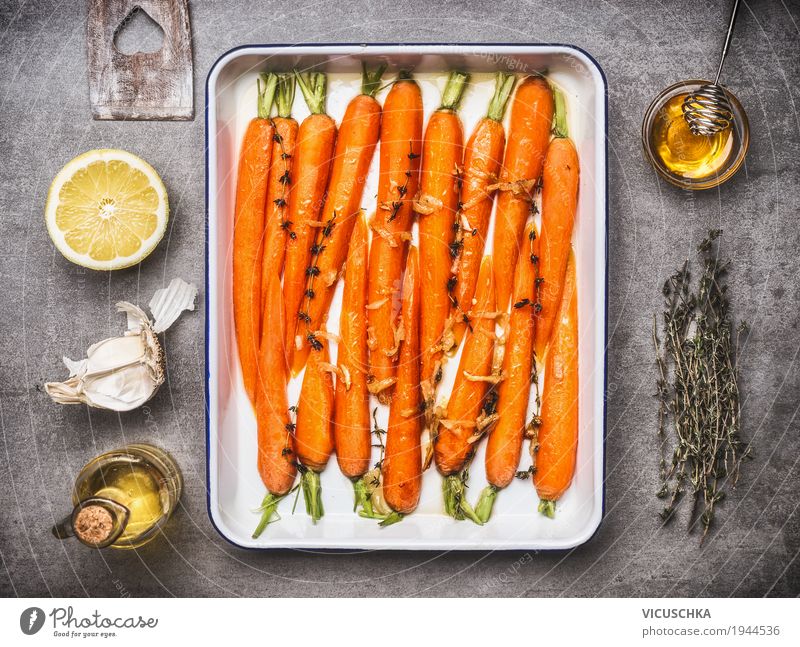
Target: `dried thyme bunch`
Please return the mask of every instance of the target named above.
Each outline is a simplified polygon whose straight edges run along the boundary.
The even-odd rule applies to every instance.
[[[698,248],[703,269],[696,292],[692,290],[688,261],[664,283],[663,344],[658,335],[657,317],[654,317],[653,334],[657,363],[658,432],[663,452],[660,467],[660,476],[663,483],[658,496],[668,501],[660,514],[665,522],[671,520],[684,492],[688,489],[694,495],[689,525],[690,531],[699,520],[703,530],[702,542],[712,525],[716,505],[724,498],[726,484],[736,485],[740,464],[750,451],[740,438],[740,399],[736,361],[740,337],[747,329],[744,324],[733,330],[725,281],[729,261],[719,260],[716,241],[722,232],[714,229]],[[668,446],[673,446],[672,459],[668,461]]]

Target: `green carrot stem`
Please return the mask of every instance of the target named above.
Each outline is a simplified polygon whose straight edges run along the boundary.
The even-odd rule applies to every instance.
[[[499,491],[498,488],[493,485],[488,485],[481,493],[478,501],[475,507],[475,513],[482,523],[487,523],[491,515],[495,500]]]
[[[309,109],[312,114],[325,114],[325,107],[327,83],[327,78],[326,74],[319,72],[310,72],[305,74],[301,74],[295,70],[294,74]]]
[[[291,114],[295,95],[295,90],[296,84],[294,75],[290,73],[278,75],[277,89],[275,98],[275,102],[277,109],[278,117],[285,118],[289,118]]]
[[[362,62],[362,94],[366,95],[374,98],[381,86],[381,79],[387,65],[382,64],[372,71],[368,69],[366,62]]]
[[[567,121],[567,114],[565,96],[561,90],[551,85],[554,99],[554,110],[553,133],[556,138],[565,138],[569,137]]]
[[[398,74],[398,76],[397,80],[400,81],[405,81],[412,80],[413,78],[412,73],[408,70],[400,70]]]
[[[276,74],[272,73],[262,73],[257,80],[257,109],[258,117],[264,119],[269,119],[271,108],[273,103],[278,82],[278,78]]]
[[[394,524],[398,522],[402,521],[405,515],[398,512],[394,511],[384,518],[379,524],[380,527],[386,527]]]
[[[538,512],[546,516],[551,519],[555,518],[556,506],[556,501],[550,500],[542,499],[538,506]]]
[[[483,525],[483,521],[478,516],[466,497],[466,492],[465,477],[458,474],[454,474],[445,477],[442,484],[444,500],[445,510],[447,514],[457,520],[469,519],[479,525]]]
[[[516,75],[500,72],[496,72],[496,80],[495,91],[489,105],[487,113],[487,118],[498,122],[502,122],[507,104],[513,89],[516,82]]]
[[[364,484],[363,476],[352,480],[354,491],[354,506],[353,511],[357,513],[359,506],[372,515],[372,508],[365,482]]]
[[[324,509],[321,497],[321,485],[319,473],[309,469],[301,475],[301,484],[303,492],[306,512],[312,518],[312,522],[316,524],[324,515]]]
[[[454,70],[450,72],[443,92],[440,110],[456,111],[463,97],[463,93],[470,78],[470,75],[464,72]]]
[[[272,522],[273,515],[277,513],[277,508],[280,502],[284,499],[286,495],[277,496],[271,493],[267,493],[263,500],[261,505],[258,510],[262,512],[262,515],[259,523],[253,533],[251,538],[256,539],[261,535],[268,524]]]

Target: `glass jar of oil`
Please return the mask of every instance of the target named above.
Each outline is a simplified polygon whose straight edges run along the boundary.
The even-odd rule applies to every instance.
[[[141,546],[155,537],[174,511],[182,492],[182,476],[176,463],[163,449],[147,444],[132,444],[123,448],[101,454],[85,465],[76,478],[73,493],[74,512],[71,516],[53,530],[58,537],[75,536],[89,546],[129,549]]]
[[[660,175],[673,184],[690,189],[704,189],[717,186],[731,177],[743,162],[749,142],[749,127],[745,113],[737,99],[728,91],[734,114],[732,127],[710,136],[694,135],[683,116],[682,105],[687,95],[707,81],[698,80],[678,83],[666,89],[652,102],[645,115],[642,130],[642,138],[646,156]]]

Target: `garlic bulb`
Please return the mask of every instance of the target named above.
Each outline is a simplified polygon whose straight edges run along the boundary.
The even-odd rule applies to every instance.
[[[128,302],[117,302],[117,311],[126,313],[128,329],[123,336],[106,339],[89,346],[85,359],[76,362],[64,356],[63,360],[70,373],[68,379],[62,382],[51,382],[44,385],[45,390],[55,402],[63,404],[85,404],[94,407],[118,411],[128,411],[140,406],[149,400],[164,381],[165,358],[157,336],[171,325],[184,310],[193,310],[197,290],[195,286],[177,278],[166,288],[156,291],[149,304],[154,321],[150,320],[143,310]]]

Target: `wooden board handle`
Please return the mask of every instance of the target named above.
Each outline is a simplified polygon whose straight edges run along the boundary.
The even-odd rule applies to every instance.
[[[193,74],[190,25],[188,0],[88,0],[87,38],[90,96],[93,118],[103,120],[123,119],[142,120],[189,120],[193,118]],[[163,47],[156,52],[147,53],[123,54],[115,48],[114,39],[122,23],[136,9],[145,11],[164,31]]]

